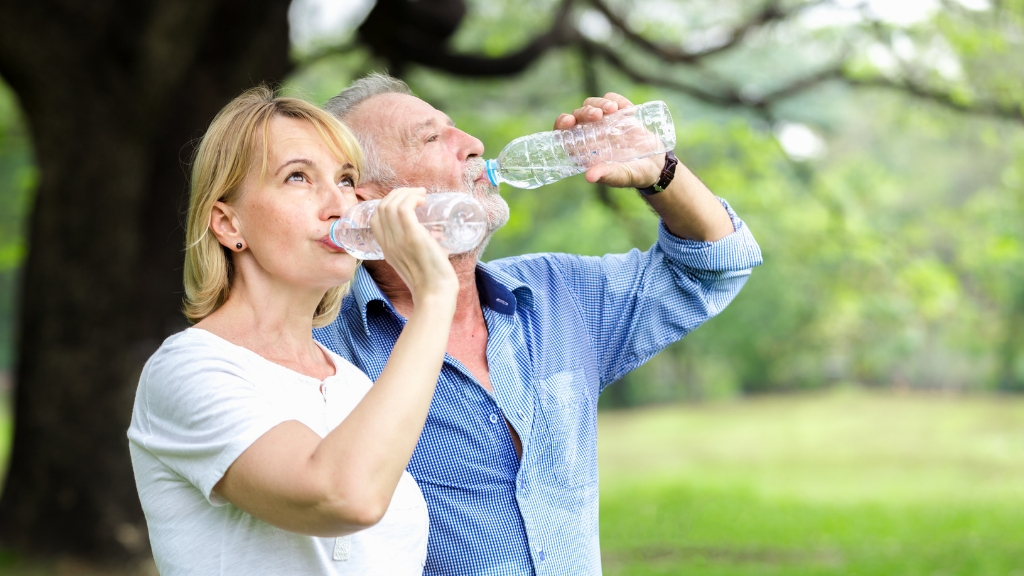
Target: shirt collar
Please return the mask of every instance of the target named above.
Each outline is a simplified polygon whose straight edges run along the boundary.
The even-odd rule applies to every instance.
[[[483,304],[502,314],[513,315],[520,304],[531,308],[533,304],[533,294],[529,286],[492,265],[478,262],[476,269],[476,280]],[[351,293],[363,324],[364,331],[369,335],[369,326],[367,318],[367,308],[373,301],[379,301],[386,307],[393,310],[390,301],[381,291],[364,267],[359,266],[352,281]]]
[[[533,307],[533,296],[531,288],[526,284],[490,264],[484,263],[478,263],[476,269],[476,279],[482,302],[497,312],[510,315],[515,313],[518,305]]]
[[[371,302],[378,301],[387,307],[391,306],[389,299],[382,293],[377,285],[365,268],[361,265],[357,267],[351,286],[351,293],[362,321],[364,330],[367,336],[370,336],[369,325],[367,319],[367,307]]]

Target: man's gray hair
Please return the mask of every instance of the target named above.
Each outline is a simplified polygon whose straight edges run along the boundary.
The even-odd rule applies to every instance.
[[[412,91],[404,81],[383,73],[372,73],[355,81],[348,87],[326,102],[323,108],[344,122],[347,116],[360,104],[368,99],[381,94],[393,93],[413,95]],[[357,138],[364,153],[363,181],[371,181],[385,187],[396,187],[400,185],[392,167],[384,163],[372,134],[366,131],[349,126]]]

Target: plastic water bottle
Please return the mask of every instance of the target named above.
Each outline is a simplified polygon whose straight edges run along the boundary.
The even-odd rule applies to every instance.
[[[500,153],[497,159],[486,160],[486,172],[493,186],[503,181],[517,188],[536,188],[584,172],[590,167],[603,162],[625,162],[673,150],[676,141],[674,125],[667,105],[661,101],[652,101],[644,104],[616,111],[596,122],[579,124],[566,130],[537,133],[519,138],[508,144]]]
[[[427,195],[425,203],[416,208],[417,218],[446,251],[452,254],[467,252],[478,246],[486,231],[486,213],[478,201],[466,193],[446,192]],[[373,236],[370,226],[370,219],[380,200],[372,200],[358,203],[345,212],[341,218],[333,223],[330,229],[330,240],[356,258],[364,260],[383,260],[383,252]]]

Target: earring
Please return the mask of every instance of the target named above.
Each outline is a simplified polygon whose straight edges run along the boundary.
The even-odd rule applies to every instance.
[[[236,248],[240,250],[241,250],[243,246],[244,245],[240,242],[236,244]]]

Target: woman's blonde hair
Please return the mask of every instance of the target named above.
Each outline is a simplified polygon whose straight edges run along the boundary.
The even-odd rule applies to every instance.
[[[230,204],[239,198],[243,183],[251,170],[259,167],[260,180],[265,176],[268,150],[268,127],[271,119],[278,116],[303,120],[312,124],[333,153],[340,158],[347,158],[359,174],[363,165],[363,155],[353,134],[338,120],[329,113],[308,102],[296,98],[276,97],[274,91],[266,86],[260,86],[246,91],[225,106],[216,116],[199,144],[193,160],[186,234],[184,273],[184,312],[190,323],[198,322],[215,311],[228,299],[233,279],[232,252],[221,245],[209,228],[214,203],[220,201]],[[313,319],[313,327],[322,327],[332,322],[337,315],[342,299],[348,288],[347,283],[328,290],[316,309]]]

